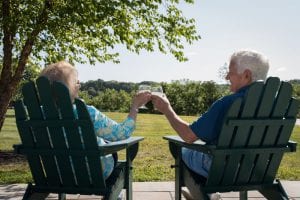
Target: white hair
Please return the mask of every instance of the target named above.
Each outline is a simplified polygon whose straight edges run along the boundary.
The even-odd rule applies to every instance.
[[[230,59],[230,62],[233,62],[236,66],[237,71],[239,74],[242,73],[247,69],[251,71],[252,77],[252,82],[260,80],[266,80],[267,75],[269,68],[269,63],[267,58],[261,54],[257,52],[250,50],[240,50],[242,51],[237,51],[233,53]]]

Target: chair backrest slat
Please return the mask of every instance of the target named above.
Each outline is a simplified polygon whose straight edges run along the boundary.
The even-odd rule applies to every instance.
[[[75,100],[77,110],[78,112],[78,116],[79,120],[88,120],[89,122],[83,126],[80,127],[82,134],[85,147],[85,149],[90,150],[99,149],[94,131],[94,127],[90,118],[90,116],[88,112],[84,103],[78,99]],[[98,187],[105,187],[105,180],[102,171],[103,173],[102,164],[100,167],[98,163],[100,163],[101,162],[99,157],[95,156],[87,155],[87,157],[89,169],[91,176],[91,184]]]
[[[222,180],[224,180],[223,176],[224,176],[225,169],[227,165],[228,159],[226,155],[224,154],[217,154],[219,155],[215,155],[214,159],[213,159],[210,171],[214,171],[214,175],[210,176],[209,177],[207,184],[215,185],[221,183]],[[229,126],[225,124],[227,123],[223,123],[222,129],[222,133],[224,133],[219,136],[220,137],[218,141],[218,147],[222,149],[230,146],[231,140],[235,131],[236,131],[234,126]],[[227,118],[234,118],[238,117],[242,103],[242,99],[240,98],[235,101],[234,101],[230,107],[230,108],[227,113]]]
[[[25,148],[35,148],[35,141],[33,133],[31,128],[27,127],[19,126],[19,121],[25,121],[28,119],[27,116],[23,101],[20,100],[15,103],[15,112],[16,122],[21,140],[21,141]],[[32,173],[33,178],[36,183],[40,185],[47,185],[47,181],[43,169],[40,157],[37,155],[27,155],[27,158],[29,162],[29,166]]]
[[[38,92],[39,90],[39,95],[45,118],[44,122],[48,122],[52,120],[59,120],[59,113],[55,104],[55,98],[52,94],[52,90],[49,81],[45,78],[40,78],[36,80]],[[56,155],[56,160],[58,164],[59,168],[60,174],[64,174],[61,177],[62,185],[67,186],[72,186],[76,185],[76,184],[72,170],[71,163],[69,157],[64,155]],[[48,126],[49,134],[52,141],[53,147],[55,149],[64,149],[67,151],[68,147],[66,141],[63,130],[63,126],[59,127],[57,123],[54,124],[57,126]]]
[[[299,105],[299,101],[293,98],[292,98],[289,105],[288,110],[286,114],[286,119],[290,119],[294,120],[294,122],[288,125],[283,127],[282,130],[282,134],[280,135],[279,136],[277,143],[279,145],[283,145],[287,143],[289,139],[295,124],[296,120],[295,116],[297,115],[298,110],[300,103]]]
[[[256,117],[260,119],[267,118],[269,117],[272,111],[272,109],[274,105],[275,97],[279,87],[280,82],[279,78],[271,78],[273,79],[268,79],[264,88],[264,89],[261,100]],[[266,126],[254,126],[253,129],[251,137],[248,142],[248,146],[252,147],[256,146],[256,147],[260,145],[262,140],[263,139],[266,128]]]
[[[254,117],[256,113],[257,105],[259,103],[262,91],[263,91],[263,84],[262,82],[258,82],[258,83],[251,86],[248,91],[245,98],[243,107],[241,111],[241,115],[237,118],[252,118]],[[236,134],[235,132],[234,138],[231,145],[233,147],[244,147],[248,142],[249,137],[251,133],[251,125],[250,123],[248,124],[246,123],[239,127],[235,127],[237,128]]]
[[[74,114],[74,109],[71,100],[68,88],[67,88],[62,84],[54,81],[53,86],[53,91],[54,93],[57,98],[57,105],[58,109],[60,112],[62,120],[66,119],[67,120],[76,120],[76,118]],[[90,185],[88,169],[87,170],[86,159],[85,157],[73,156],[71,156],[71,162],[73,163],[75,175],[76,180],[79,187],[82,186],[86,187]],[[64,129],[68,142],[69,148],[73,150],[83,150],[84,148],[78,126],[65,126]]]
[[[235,132],[236,131],[235,126],[228,126],[226,122],[227,119],[233,118],[237,118],[239,114],[241,105],[242,105],[242,100],[240,97],[233,102],[228,111],[222,126],[221,133],[219,136],[219,138],[217,146],[220,148],[225,148],[230,146],[231,142],[232,139]]]
[[[24,98],[25,103],[27,107],[28,114],[30,119],[37,120],[43,120],[43,115],[35,86],[33,82],[30,82],[23,86],[22,91]],[[60,185],[60,181],[58,169],[55,158],[54,156],[50,156],[40,155],[43,164],[47,179],[48,183],[55,186],[59,186]],[[49,151],[52,147],[51,144],[51,140],[49,139],[48,130],[46,127],[32,127],[31,129],[35,138],[35,148],[40,149],[38,148],[49,149]]]

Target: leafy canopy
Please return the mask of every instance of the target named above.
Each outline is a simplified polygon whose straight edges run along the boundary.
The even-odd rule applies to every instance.
[[[164,53],[172,53],[180,62],[188,59],[183,55],[184,41],[190,44],[200,38],[196,31],[194,19],[186,19],[178,8],[179,0],[67,0],[11,0],[10,5],[10,18],[0,18],[1,24],[9,24],[13,39],[13,59],[17,59],[27,40],[31,37],[34,30],[40,30],[36,38],[31,38],[34,42],[33,48],[30,56],[30,60],[36,63],[49,63],[64,59],[74,62],[84,63],[88,60],[90,64],[95,64],[96,61],[100,62],[111,61],[118,63],[118,53],[115,48],[118,44],[124,45],[129,51],[138,53],[142,50],[153,51],[158,50]],[[3,38],[3,27],[1,25],[0,38]],[[193,0],[185,0],[186,3],[193,3]],[[3,46],[3,41],[1,40],[0,45]],[[7,23],[1,20],[8,20]]]

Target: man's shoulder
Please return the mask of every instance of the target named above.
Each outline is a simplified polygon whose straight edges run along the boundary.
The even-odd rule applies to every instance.
[[[218,101],[220,101],[220,103],[224,103],[227,104],[225,103],[230,103],[234,101],[236,99],[243,96],[242,94],[238,93],[232,93],[234,94],[227,95],[219,99]]]
[[[226,105],[227,106],[231,104],[232,104],[232,102],[239,98],[243,98],[245,96],[247,89],[246,87],[245,90],[242,90],[238,92],[227,95],[223,97],[218,100],[220,104]]]

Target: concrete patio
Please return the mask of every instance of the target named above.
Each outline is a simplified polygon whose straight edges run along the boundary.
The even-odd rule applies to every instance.
[[[133,200],[174,200],[174,182],[133,182]],[[0,200],[21,200],[25,190],[26,186],[25,184],[13,184],[9,185],[0,185]],[[282,181],[283,186],[286,190],[291,200],[300,200],[300,181]],[[67,200],[100,200],[101,198],[100,196],[90,195],[67,195]],[[225,200],[238,199],[238,193],[230,192],[232,193],[222,193],[221,198]],[[260,193],[254,191],[249,193],[249,199],[256,200],[262,200],[264,199]],[[57,199],[57,195],[53,194],[49,194],[48,200],[53,200]]]

